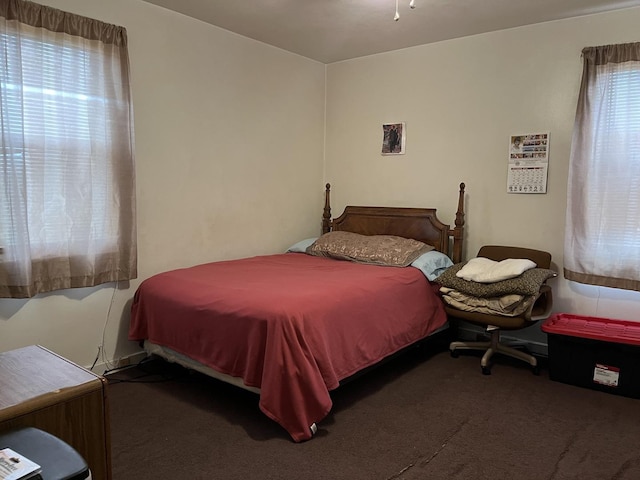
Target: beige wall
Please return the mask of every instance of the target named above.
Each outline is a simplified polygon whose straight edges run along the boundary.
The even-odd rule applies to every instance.
[[[467,184],[466,257],[474,256],[481,245],[494,243],[520,245],[551,251],[557,271],[562,271],[566,189],[570,144],[582,67],[580,52],[586,46],[639,41],[640,8],[508,30],[392,52],[329,65],[327,71],[327,103],[326,180],[332,182],[334,211],[340,211],[345,204],[370,204],[439,207],[443,222],[453,224],[459,182]],[[547,195],[515,195],[506,193],[508,141],[511,134],[550,132],[550,154]],[[640,293],[583,286],[565,281],[561,275],[555,282],[555,311],[639,320]],[[406,155],[381,157],[382,123],[406,122],[407,136]],[[545,337],[532,331],[534,338],[544,341]]]
[[[159,271],[209,261],[280,251],[295,240],[318,234],[324,181],[331,181],[334,216],[347,204],[370,204],[438,207],[443,221],[453,223],[459,182],[467,183],[467,257],[485,243],[519,244],[551,250],[558,271],[562,268],[564,214],[570,138],[581,71],[580,51],[584,46],[637,41],[640,8],[526,27],[423,46],[325,66],[140,1],[122,0],[39,0],[52,6],[125,26],[129,34],[135,116],[138,204],[139,278],[127,285],[61,291],[28,300],[0,300],[0,351],[38,342],[81,364],[91,365],[105,331],[105,358],[109,361],[137,351],[126,338],[130,300],[140,281]],[[506,186],[508,137],[514,134],[541,131],[550,132],[550,165],[547,195],[507,195]],[[591,315],[635,319],[640,306],[640,294],[571,284],[560,278],[556,282],[556,310]],[[407,144],[404,156],[381,157],[382,123],[407,122]],[[325,72],[326,76],[326,139],[325,143]],[[537,330],[531,338],[545,341]]]
[[[105,328],[105,357],[108,361],[137,351],[137,346],[126,340],[130,301],[140,281],[159,271],[215,260],[278,252],[296,241],[320,233],[323,199],[322,175],[324,124],[325,65],[312,61],[140,1],[122,0],[39,0],[47,5],[127,27],[134,99],[138,209],[139,278],[127,285],[108,284],[97,288],[60,291],[28,300],[0,300],[0,352],[37,342],[83,365],[92,365]]]

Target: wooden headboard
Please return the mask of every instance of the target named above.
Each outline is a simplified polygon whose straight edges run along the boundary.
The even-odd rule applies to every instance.
[[[347,206],[342,214],[335,219],[331,219],[330,196],[330,184],[327,182],[325,192],[325,203],[322,226],[323,234],[332,231],[347,231],[364,235],[394,235],[418,240],[430,245],[449,256],[455,264],[462,261],[462,248],[464,228],[464,195],[465,183],[460,183],[455,225],[453,229],[447,224],[442,223],[438,218],[436,208],[430,208]]]

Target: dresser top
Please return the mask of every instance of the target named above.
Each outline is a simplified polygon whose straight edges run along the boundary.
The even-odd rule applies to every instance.
[[[29,402],[34,402],[43,406],[56,403],[102,387],[102,377],[85,369],[39,345],[33,345],[11,351],[0,353],[0,411]]]

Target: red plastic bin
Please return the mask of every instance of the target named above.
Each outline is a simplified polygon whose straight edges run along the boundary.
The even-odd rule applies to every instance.
[[[549,358],[549,375],[552,380],[579,386],[640,399],[640,322],[560,313],[553,315],[542,324],[541,329],[548,334]]]

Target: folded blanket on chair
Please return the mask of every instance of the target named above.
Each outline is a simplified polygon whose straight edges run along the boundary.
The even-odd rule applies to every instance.
[[[526,295],[510,294],[498,297],[476,297],[454,290],[441,286],[440,290],[443,300],[449,305],[459,310],[473,312],[477,312],[487,314],[507,316],[518,316],[525,312],[532,304],[535,300],[536,296],[532,295],[524,296]]]
[[[498,282],[488,283],[482,283],[465,280],[455,275],[467,264],[463,262],[451,266],[435,279],[435,282],[444,287],[447,287],[475,297],[498,297],[509,294],[532,295],[536,295],[546,280],[558,275],[551,269],[534,268],[530,269],[524,272],[519,276]]]

